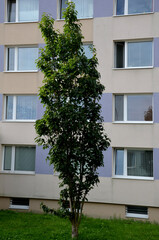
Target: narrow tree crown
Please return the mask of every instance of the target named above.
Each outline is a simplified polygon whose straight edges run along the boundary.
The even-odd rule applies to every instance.
[[[103,125],[103,120],[100,114],[101,110],[101,106],[99,102],[101,98],[104,87],[99,81],[100,75],[97,69],[98,62],[95,49],[91,48],[92,56],[89,60],[85,54],[82,41],[83,37],[81,31],[81,25],[77,19],[77,14],[73,3],[69,3],[64,15],[65,21],[62,34],[54,29],[54,21],[49,15],[43,15],[42,19],[39,25],[46,45],[41,51],[41,55],[37,61],[37,65],[44,75],[43,85],[40,89],[39,95],[41,102],[45,108],[45,112],[42,119],[36,121],[35,127],[38,135],[36,139],[37,143],[41,145],[45,148],[49,148],[48,160],[54,165],[54,169],[58,172],[62,187],[61,196],[65,198],[69,197],[72,211],[81,208],[80,204],[84,202],[89,191],[99,182],[98,173],[98,167],[103,166],[103,151],[106,150],[110,143],[110,141],[104,132]]]

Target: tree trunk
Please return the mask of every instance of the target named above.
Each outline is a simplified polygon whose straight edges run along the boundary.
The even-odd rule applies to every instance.
[[[76,224],[74,223],[72,223],[72,237],[73,239],[77,239],[78,237],[78,228]]]

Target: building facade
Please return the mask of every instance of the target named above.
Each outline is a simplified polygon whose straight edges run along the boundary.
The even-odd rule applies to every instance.
[[[104,154],[104,167],[99,169],[100,183],[89,194],[88,201],[85,205],[84,212],[89,215],[96,217],[118,217],[125,218],[132,217],[159,222],[159,95],[159,30],[158,26],[159,18],[159,0],[74,0],[82,26],[82,30],[86,52],[89,54],[87,46],[92,44],[96,47],[99,64],[98,68],[101,75],[101,81],[105,88],[101,101],[105,130],[111,140],[111,146]],[[51,207],[56,207],[59,198],[58,175],[45,160],[47,152],[35,144],[36,133],[34,128],[35,120],[41,117],[44,110],[37,96],[39,88],[42,84],[43,74],[36,69],[35,60],[38,56],[38,48],[45,46],[38,26],[38,22],[44,12],[49,13],[55,20],[56,28],[62,30],[63,22],[61,9],[65,7],[65,1],[61,0],[0,0],[0,209],[25,209],[33,211],[40,211],[40,203],[44,202]]]

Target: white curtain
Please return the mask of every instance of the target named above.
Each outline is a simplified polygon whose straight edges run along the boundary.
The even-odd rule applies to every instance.
[[[39,19],[39,0],[19,0],[18,11],[19,14],[18,15],[19,19],[17,19],[21,22],[29,21],[38,21]]]
[[[19,49],[18,47],[18,70],[36,70],[36,65],[35,61],[38,57],[38,48],[24,48],[20,47]]]
[[[15,150],[15,163],[14,170],[21,171],[35,171],[35,147],[16,147]]]
[[[88,59],[92,58],[93,57],[93,53],[90,48],[92,45],[93,44],[85,44],[84,46],[83,44],[84,52],[85,54]]]
[[[8,146],[5,147],[4,158],[4,170],[11,170],[11,159],[12,151],[12,147]]]
[[[37,96],[17,96],[16,99],[16,119],[21,120],[35,120],[36,118],[36,110]]]
[[[124,173],[124,150],[123,149],[119,150],[121,149],[117,149],[116,152],[115,167],[115,175],[123,175]]]
[[[150,41],[145,42],[129,42],[128,45],[128,67],[137,67],[148,66],[152,66],[152,41]]]
[[[153,153],[152,151],[136,150],[128,150],[127,155],[127,175],[130,176],[137,176],[152,177],[153,175]]]
[[[14,64],[15,52],[15,48],[8,48],[8,55],[7,70],[10,71],[14,71],[15,69],[14,68]]]
[[[93,17],[93,0],[73,0],[74,4],[75,2],[75,7],[78,12],[78,18],[86,18]]]
[[[13,96],[7,96],[6,99],[6,119],[10,120],[13,119]]]

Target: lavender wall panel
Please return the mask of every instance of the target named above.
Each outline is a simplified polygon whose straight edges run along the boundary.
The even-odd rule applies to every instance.
[[[43,103],[42,105],[38,96],[37,103],[37,119],[41,119],[44,113],[45,109],[43,105]]]
[[[153,173],[154,179],[159,179],[159,148],[155,148],[154,150],[153,148]]]
[[[53,174],[53,165],[50,166],[48,160],[46,163],[46,159],[48,152],[48,150],[45,150],[41,147],[43,146],[36,146],[36,154],[35,169],[35,173],[38,174]]]
[[[98,171],[100,177],[112,177],[112,149],[110,146],[107,150],[107,151],[104,152],[104,167],[100,167]]]
[[[5,0],[0,0],[0,23],[3,23],[4,21],[5,7]]]
[[[40,48],[44,48],[45,46],[45,44],[39,44],[38,46],[39,50]],[[39,51],[39,57],[40,55],[40,49]]]
[[[39,0],[39,14],[40,20],[43,13],[45,13],[50,14],[55,20],[57,17],[57,0]]]
[[[159,123],[159,93],[155,93],[153,94],[154,102],[154,123]]]
[[[94,19],[96,17],[108,17],[113,15],[113,0],[94,0],[94,17],[93,15]]]
[[[0,45],[0,72],[3,72],[4,70],[4,46],[2,45]]]
[[[159,0],[154,0],[154,12],[159,12]]]
[[[4,95],[0,94],[0,121],[2,120],[2,116],[3,102],[3,96]]]
[[[154,67],[159,67],[159,38],[154,38]]]
[[[104,121],[105,122],[112,122],[112,94],[110,93],[105,93],[102,95],[101,102],[102,107],[101,112],[102,117],[103,115]]]

